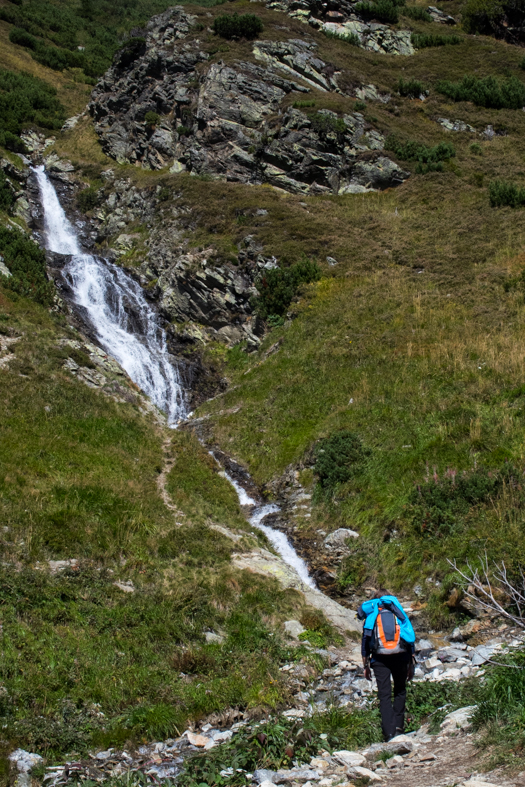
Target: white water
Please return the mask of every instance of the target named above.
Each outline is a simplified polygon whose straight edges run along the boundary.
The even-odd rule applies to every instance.
[[[307,564],[296,552],[286,535],[282,532],[263,524],[263,520],[269,515],[280,511],[280,506],[272,504],[259,505],[236,480],[223,470],[223,475],[236,490],[241,506],[248,506],[252,508],[249,518],[250,524],[264,533],[284,561],[294,569],[302,581],[313,590],[317,590],[317,586],[309,574]]]
[[[57,193],[41,165],[35,169],[43,205],[47,248],[51,251],[74,257],[63,270],[73,290],[75,303],[82,308],[93,328],[100,343],[109,354],[114,357],[131,378],[167,416],[169,425],[174,425],[186,415],[183,391],[177,369],[170,363],[165,333],[158,324],[157,316],[145,299],[140,285],[116,266],[84,252],[81,248],[74,229],[60,204]]]

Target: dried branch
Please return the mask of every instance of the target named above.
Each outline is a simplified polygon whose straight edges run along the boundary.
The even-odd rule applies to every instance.
[[[525,575],[520,567],[521,586],[512,583],[507,574],[507,569],[503,560],[500,566],[494,562],[494,569],[489,569],[489,564],[486,552],[485,556],[480,558],[481,568],[473,567],[467,560],[467,573],[458,567],[456,559],[447,561],[456,572],[467,584],[464,593],[478,608],[503,616],[520,628],[525,629],[525,618],[524,614],[525,602]],[[495,598],[498,591],[506,594],[517,610],[517,615],[511,613]],[[469,590],[469,586],[474,588],[475,593]]]

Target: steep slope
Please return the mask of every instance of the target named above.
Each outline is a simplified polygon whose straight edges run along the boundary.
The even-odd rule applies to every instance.
[[[25,78],[21,86],[33,96],[32,115],[18,118],[10,134],[25,141],[26,161],[5,150],[0,186],[3,227],[40,229],[28,164],[44,161],[87,247],[115,261],[132,274],[158,309],[196,410],[188,427],[250,471],[258,488],[285,505],[277,526],[290,532],[332,594],[348,601],[386,582],[417,601],[421,629],[454,624],[473,614],[446,559],[464,562],[484,552],[518,572],[523,554],[523,210],[523,51],[504,42],[448,28],[448,3],[430,17],[418,6],[399,8],[389,25],[352,3],[244,3],[219,8],[187,7],[164,11],[135,33],[93,90],[89,111],[60,129],[60,112],[46,124],[35,114],[39,92]],[[325,645],[334,634],[321,617],[312,616],[301,595],[247,570],[269,545],[246,521],[233,491],[191,431],[168,432],[124,374],[82,332],[86,327],[70,311],[59,259],[48,258],[60,300],[46,281],[42,260],[12,263],[2,246],[0,336],[2,389],[3,637],[1,708],[6,752],[18,743],[53,753],[180,733],[187,723],[228,707],[275,709],[289,696],[281,665],[293,657],[277,635],[286,617],[300,617]],[[15,23],[2,16],[3,66],[48,80],[68,112],[79,113],[87,96],[86,69],[50,70],[9,38]],[[220,39],[211,28],[216,17],[237,9],[258,14],[264,27],[257,41]],[[448,83],[472,76],[496,78],[462,93]],[[305,258],[315,273],[301,286],[287,278]],[[324,539],[341,526],[355,531],[333,542]],[[50,48],[57,44],[47,29],[40,37]],[[424,707],[448,701],[436,692]],[[516,207],[498,205],[504,193]]]

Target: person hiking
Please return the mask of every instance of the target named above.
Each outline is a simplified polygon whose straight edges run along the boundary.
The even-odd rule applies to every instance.
[[[357,612],[358,620],[364,620],[362,640],[362,656],[366,679],[372,681],[371,669],[376,678],[384,739],[388,741],[404,732],[404,723],[407,679],[412,680],[414,673],[415,634],[409,619],[397,598],[386,591],[379,591],[375,596],[361,605]],[[394,698],[392,702],[392,680],[394,691]]]

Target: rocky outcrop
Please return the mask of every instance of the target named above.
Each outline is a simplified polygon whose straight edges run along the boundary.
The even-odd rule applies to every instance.
[[[285,11],[292,17],[296,18],[314,27],[343,38],[350,35],[356,36],[362,48],[382,54],[405,55],[412,55],[415,51],[411,43],[411,32],[406,30],[393,30],[384,24],[365,21],[359,17],[355,10],[356,3],[348,0],[340,0],[336,3],[325,3],[320,0],[271,0],[267,4],[268,8]]]
[[[285,41],[259,41],[253,47],[254,62],[213,63],[208,67],[208,54],[202,50],[199,40],[190,35],[195,19],[177,7],[151,20],[148,26],[145,52],[126,68],[116,62],[94,90],[90,108],[105,151],[119,162],[140,163],[143,167],[157,169],[171,165],[173,172],[187,171],[196,174],[255,184],[268,183],[293,193],[353,193],[396,186],[409,176],[383,154],[384,138],[358,113],[340,116],[328,110],[306,112],[284,105],[284,100],[291,92],[308,93],[312,87],[325,92],[339,91],[336,66],[325,62],[317,55],[315,43],[296,39]]]

